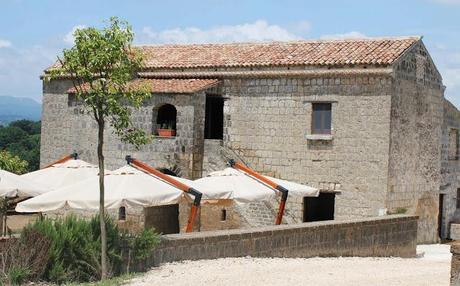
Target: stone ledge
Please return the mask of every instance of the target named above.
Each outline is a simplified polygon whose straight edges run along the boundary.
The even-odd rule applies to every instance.
[[[333,135],[325,134],[309,134],[304,137],[308,140],[315,141],[332,141],[333,139]]]

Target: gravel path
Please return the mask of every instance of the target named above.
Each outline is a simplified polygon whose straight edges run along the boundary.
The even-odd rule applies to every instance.
[[[332,285],[336,286],[343,285],[357,286],[362,285],[383,285],[387,286],[400,285],[426,285],[432,286],[441,285],[445,286],[449,285],[450,266],[450,254],[448,245],[421,245],[417,247],[418,258],[405,259],[399,258],[315,258],[305,259],[283,258],[227,258],[212,260],[190,261],[166,264],[158,268],[154,268],[143,276],[132,280],[126,285],[162,285],[166,286],[183,285],[227,285],[231,286],[240,285]]]

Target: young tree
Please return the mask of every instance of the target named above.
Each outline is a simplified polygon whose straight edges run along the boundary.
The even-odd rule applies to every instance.
[[[134,127],[130,118],[131,108],[139,108],[143,101],[151,95],[147,87],[140,84],[131,84],[142,64],[142,58],[131,46],[134,34],[127,22],[112,17],[104,29],[86,28],[78,30],[74,33],[75,43],[73,48],[63,50],[63,58],[58,58],[59,66],[49,72],[47,79],[51,80],[65,76],[72,78],[74,91],[78,100],[86,107],[88,112],[97,123],[98,131],[98,139],[97,150],[99,170],[100,202],[99,210],[101,234],[101,279],[105,279],[108,273],[107,260],[107,237],[105,224],[104,193],[104,156],[103,152],[104,140],[104,132],[107,125],[111,126],[114,132],[122,141],[130,143],[137,147],[147,143],[150,138],[144,131]]]

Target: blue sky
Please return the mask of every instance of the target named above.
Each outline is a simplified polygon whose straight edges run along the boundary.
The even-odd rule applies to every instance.
[[[212,0],[190,1],[151,1],[135,0],[131,1],[63,0],[0,0],[0,95],[7,95],[32,98],[41,101],[41,83],[39,76],[44,68],[51,64],[62,49],[71,45],[72,41],[71,30],[78,26],[100,26],[111,16],[117,16],[126,20],[132,25],[136,35],[136,44],[165,43],[255,41],[309,39],[337,37],[366,37],[416,35],[423,35],[425,43],[443,77],[446,87],[446,96],[460,108],[460,0],[388,0],[384,1],[362,0],[338,0],[304,1],[286,0],[280,1],[260,0],[250,1]]]

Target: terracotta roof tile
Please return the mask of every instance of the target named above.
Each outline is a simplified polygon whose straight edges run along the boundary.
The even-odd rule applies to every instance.
[[[420,37],[405,37],[401,38],[352,39],[344,40],[327,40],[288,42],[253,43],[208,44],[166,45],[141,46],[137,47],[145,57],[145,64],[148,69],[173,68],[245,67],[256,66],[275,66],[290,65],[323,66],[366,65],[390,65],[397,59],[412,45],[420,39]]]
[[[150,88],[150,92],[155,93],[195,93],[200,91],[211,87],[219,83],[219,80],[213,79],[137,79],[130,82],[129,87],[135,88],[136,86],[146,85]],[[73,87],[66,92],[71,93],[75,93],[76,89]],[[85,89],[90,87],[86,84],[81,87]]]

